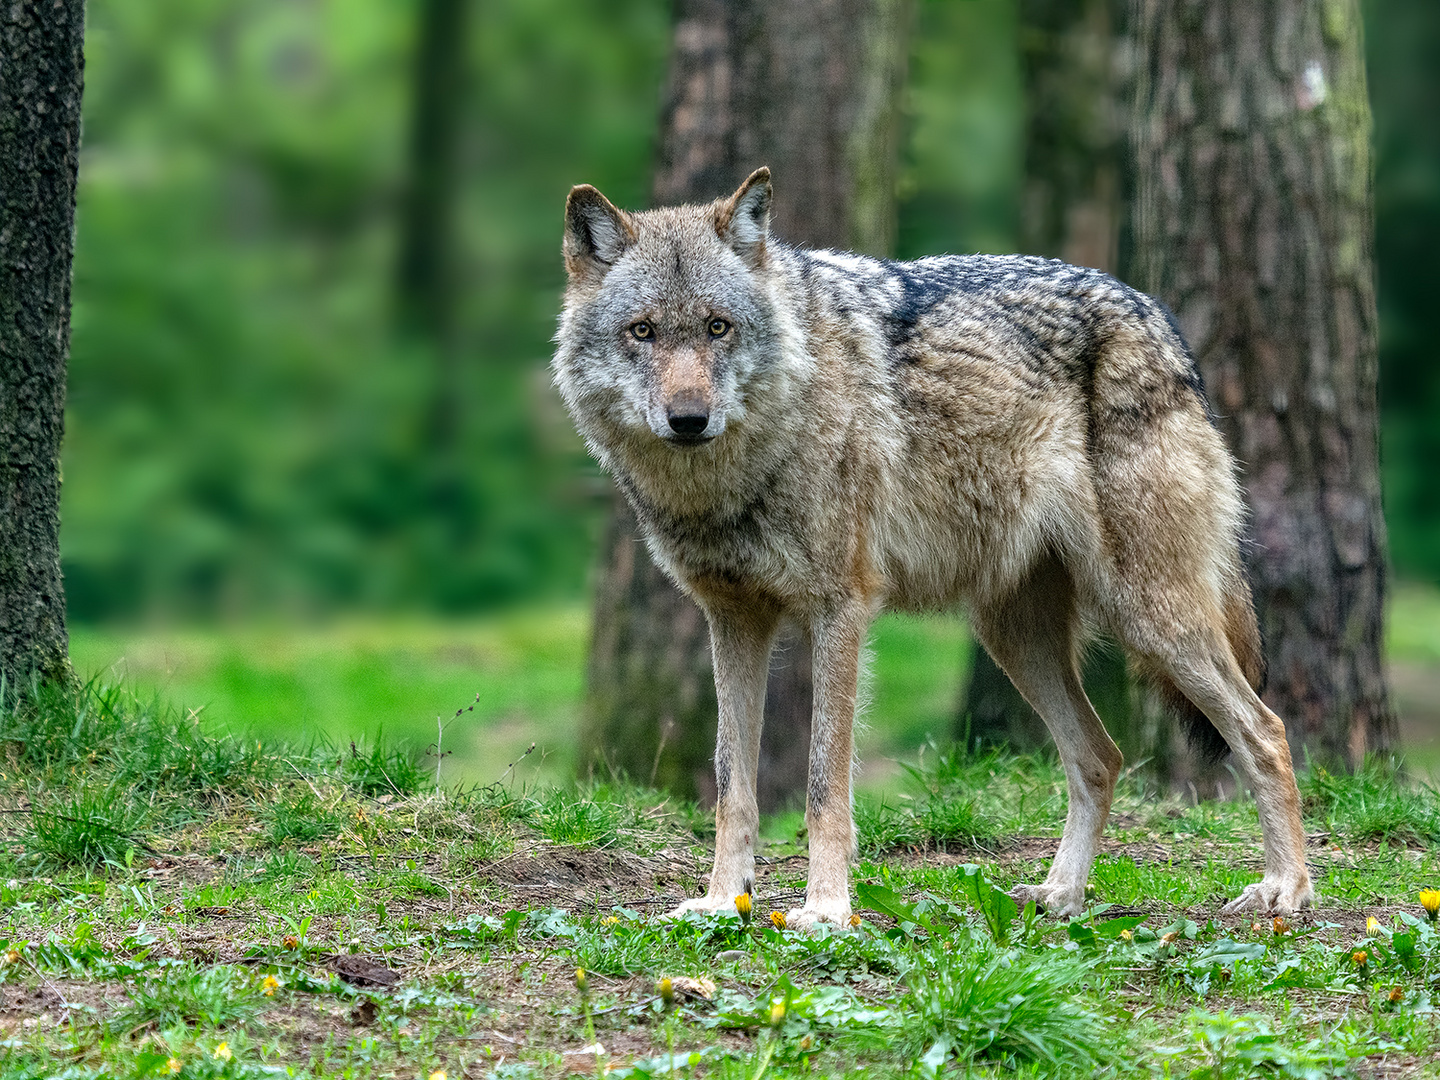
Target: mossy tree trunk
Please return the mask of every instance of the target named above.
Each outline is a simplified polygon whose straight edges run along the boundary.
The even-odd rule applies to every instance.
[[[730,193],[756,166],[770,165],[774,185],[773,228],[787,242],[887,254],[893,243],[898,101],[904,78],[910,10],[906,0],[677,0],[672,54],[653,189],[656,204],[704,201]],[[640,781],[651,779],[677,793],[712,800],[716,707],[707,631],[700,611],[652,566],[631,514],[617,496],[598,582],[581,770],[623,772]],[[759,774],[759,806],[772,810],[803,798],[811,721],[810,649],[793,628],[772,662]]]
[[[1134,283],[1170,304],[1197,358],[1218,421],[1239,461],[1254,520],[1255,543],[1246,552],[1269,663],[1268,703],[1286,721],[1294,753],[1356,765],[1365,753],[1391,747],[1396,736],[1382,660],[1385,535],[1378,478],[1376,313],[1373,281],[1370,129],[1359,0],[1136,0],[1132,20],[1138,76],[1134,134],[1137,191]]]
[[[1026,107],[1025,174],[1021,211],[1021,250],[1120,274],[1125,158],[1124,138],[1127,104],[1119,53],[1125,0],[1021,0],[1019,34]],[[979,643],[973,645],[971,675],[958,711],[956,737],[969,745],[986,744],[1029,750],[1049,744],[1045,725]],[[1129,686],[1123,655],[1112,645],[1100,644],[1088,654],[1083,675],[1088,694],[1129,759],[1145,753],[1131,719],[1136,703]]]
[[[13,690],[35,676],[50,680],[68,676],[68,645],[59,554],[60,455],[70,323],[71,273],[83,79],[83,0],[14,0],[0,9],[0,675]]]

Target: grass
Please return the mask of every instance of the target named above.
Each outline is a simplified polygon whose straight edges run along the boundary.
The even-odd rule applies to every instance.
[[[577,607],[505,615],[470,623],[408,620],[357,621],[304,628],[131,629],[72,628],[72,655],[77,669],[108,683],[123,683],[139,693],[199,704],[194,719],[204,731],[347,747],[351,739],[370,749],[379,743],[422,752],[436,743],[438,720],[444,721],[442,779],[456,783],[491,783],[519,763],[506,779],[552,784],[570,778],[574,769],[574,732],[582,703],[589,614]],[[890,758],[910,755],[929,739],[947,742],[968,659],[968,635],[956,619],[885,617],[872,634],[873,703],[861,745],[870,786],[887,786],[900,775]]]
[[[1440,883],[1433,831],[1440,795],[1376,762],[1354,778],[1312,772],[1303,778],[1313,868],[1325,907],[1285,923],[1219,914],[1219,904],[1259,874],[1258,821],[1249,801],[1188,805],[1125,781],[1095,874],[1092,912],[1066,924],[1017,911],[1001,891],[1045,872],[1063,816],[1064,775],[1047,759],[926,749],[898,789],[860,799],[862,860],[853,873],[861,925],[850,933],[808,938],[770,918],[798,902],[805,878],[791,819],[769,823],[751,923],[733,913],[663,922],[656,915],[701,886],[708,859],[705,815],[652,791],[621,785],[433,785],[433,772],[383,738],[341,748],[211,734],[191,716],[98,684],[0,711],[0,824],[0,1077],[423,1076],[511,1078],[583,1075],[772,1078],[827,1076],[1295,1077],[1440,1075],[1434,996],[1440,983],[1440,934],[1416,901],[1419,888]],[[677,989],[671,1003],[656,989],[661,978]]]

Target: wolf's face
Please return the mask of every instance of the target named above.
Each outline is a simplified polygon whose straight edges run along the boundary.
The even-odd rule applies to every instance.
[[[564,250],[569,282],[555,365],[556,383],[586,435],[597,436],[593,423],[682,451],[704,446],[744,419],[747,388],[766,363],[773,318],[762,281],[771,192],[768,170],[760,169],[731,198],[703,207],[685,207],[630,214],[618,210],[592,186],[574,187],[567,202]]]

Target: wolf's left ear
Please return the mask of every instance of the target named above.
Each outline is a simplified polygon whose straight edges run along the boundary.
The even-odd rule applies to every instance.
[[[591,185],[580,185],[573,188],[567,198],[563,250],[567,271],[571,278],[601,278],[636,239],[635,229],[628,215],[614,206],[604,195]]]
[[[749,176],[730,199],[720,204],[716,214],[716,234],[724,241],[753,269],[763,265],[768,234],[772,191],[769,168],[761,167]]]

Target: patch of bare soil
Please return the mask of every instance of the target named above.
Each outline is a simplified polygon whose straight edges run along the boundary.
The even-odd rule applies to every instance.
[[[692,853],[667,849],[648,857],[611,849],[576,850],[572,848],[541,845],[517,850],[513,854],[477,869],[479,877],[514,892],[517,900],[535,906],[588,906],[599,909],[621,904],[642,909],[677,903],[693,889],[702,871]]]

